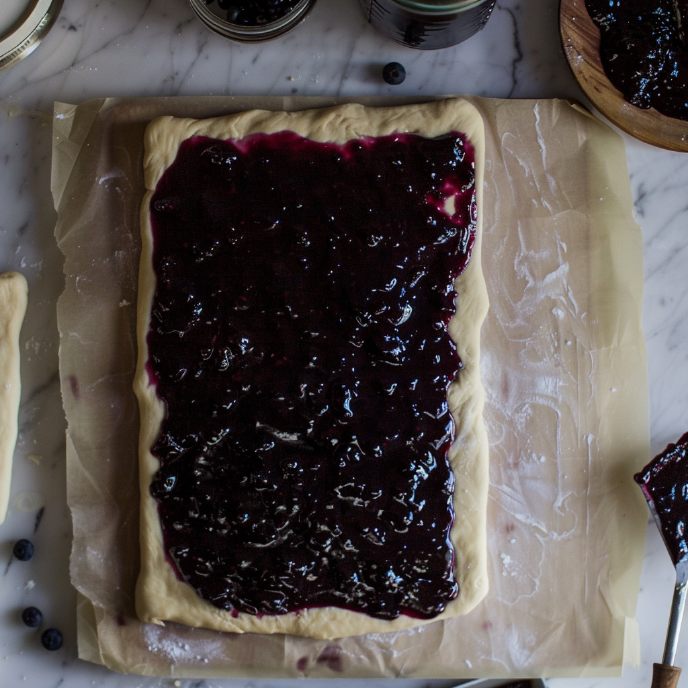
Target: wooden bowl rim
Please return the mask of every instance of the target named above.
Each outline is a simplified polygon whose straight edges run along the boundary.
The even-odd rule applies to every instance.
[[[674,151],[688,152],[688,121],[669,117],[652,108],[646,110],[633,106],[625,100],[622,93],[611,84],[602,67],[599,50],[601,33],[590,17],[585,6],[585,0],[560,0],[559,24],[562,47],[571,71],[586,95],[596,108],[614,124],[633,137],[655,146]]]

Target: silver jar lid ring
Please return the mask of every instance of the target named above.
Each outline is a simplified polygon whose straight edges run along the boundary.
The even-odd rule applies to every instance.
[[[396,4],[407,9],[433,13],[454,12],[458,12],[466,10],[485,1],[483,0],[395,0]]]
[[[37,47],[53,25],[63,4],[63,0],[29,0],[17,20],[6,29],[0,36],[0,70],[8,67],[30,54]]]

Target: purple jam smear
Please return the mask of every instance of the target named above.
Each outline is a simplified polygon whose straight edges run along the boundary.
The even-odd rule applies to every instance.
[[[634,476],[635,481],[639,484],[648,502],[653,502],[661,524],[661,533],[675,565],[688,555],[688,545],[686,541],[686,522],[688,518],[688,433],[685,433],[676,444],[669,444],[665,450],[651,461],[643,470]]]
[[[688,121],[688,36],[686,32],[688,24],[688,0],[585,0],[588,13],[601,32],[600,58],[605,72],[611,83],[623,93],[625,99],[634,106],[645,109],[652,107],[664,115]]]
[[[149,337],[149,374],[168,410],[152,452],[162,463],[150,489],[158,504],[166,549],[179,577],[191,584],[206,601],[233,613],[282,614],[310,607],[337,606],[389,620],[401,614],[433,618],[458,594],[451,540],[454,478],[446,457],[454,429],[447,405],[447,389],[462,365],[446,328],[455,311],[453,281],[468,263],[475,236],[474,150],[461,133],[430,140],[410,133],[350,141],[345,145],[315,143],[288,131],[225,142],[199,137],[185,141],[157,187],[151,202],[156,286]],[[456,212],[451,218],[444,209],[447,197],[454,197]]]

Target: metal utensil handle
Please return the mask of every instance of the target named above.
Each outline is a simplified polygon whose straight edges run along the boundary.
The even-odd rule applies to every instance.
[[[679,668],[663,664],[654,663],[653,667],[652,688],[677,688],[678,681],[681,671]]]
[[[673,665],[675,659],[680,629],[686,600],[687,582],[683,576],[677,576],[677,582],[675,588],[672,602],[671,613],[668,628],[663,659],[663,665]]]

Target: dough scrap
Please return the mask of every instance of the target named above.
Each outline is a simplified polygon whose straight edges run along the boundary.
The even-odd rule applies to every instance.
[[[134,388],[139,401],[141,424],[139,445],[141,508],[140,527],[141,569],[136,588],[136,611],[142,621],[164,625],[165,620],[230,632],[285,633],[316,638],[330,638],[395,631],[470,612],[487,593],[486,520],[488,473],[488,443],[482,417],[484,393],[480,379],[480,329],[488,308],[487,292],[480,265],[482,192],[484,157],[484,131],[481,117],[475,108],[459,98],[418,105],[383,108],[367,108],[353,104],[326,109],[295,112],[252,111],[209,120],[158,118],[148,126],[145,136],[144,176],[146,188],[141,210],[142,251],[139,280],[138,311],[138,362]],[[158,398],[145,368],[148,355],[146,339],[155,289],[155,277],[152,267],[152,232],[149,214],[150,201],[159,180],[174,160],[181,142],[190,137],[200,135],[223,140],[242,138],[254,133],[273,133],[287,129],[315,141],[342,144],[353,138],[413,132],[430,138],[458,130],[467,135],[475,150],[478,212],[477,236],[469,266],[455,281],[457,310],[449,325],[449,332],[457,346],[464,367],[457,381],[453,382],[448,393],[449,407],[455,422],[455,439],[449,451],[449,460],[456,479],[454,502],[456,516],[450,535],[455,551],[455,574],[461,591],[435,619],[419,619],[404,615],[392,620],[373,618],[364,613],[333,607],[311,608],[279,616],[256,616],[222,610],[202,599],[190,585],[178,579],[166,559],[156,501],[150,494],[150,486],[159,464],[150,450],[156,440],[165,412],[164,403]]]
[[[0,273],[0,461],[0,523],[4,522],[9,500],[13,459],[18,429],[18,414],[20,399],[20,363],[19,336],[28,301],[28,285],[23,275],[16,272]]]

